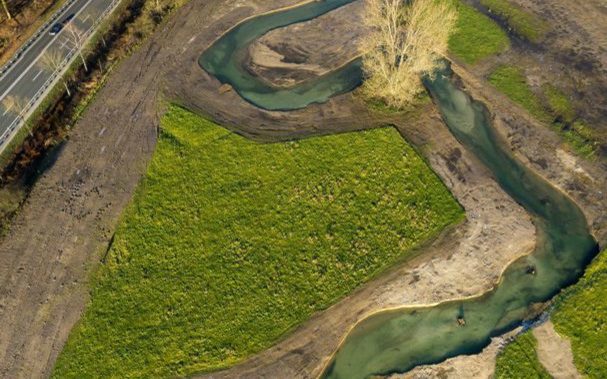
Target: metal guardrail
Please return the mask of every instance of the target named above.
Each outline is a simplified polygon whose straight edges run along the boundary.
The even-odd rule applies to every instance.
[[[78,0],[68,0],[37,30],[35,34],[30,37],[14,54],[12,58],[3,65],[0,69],[0,77],[2,77],[19,59],[22,55],[38,38],[41,34],[45,33],[46,29],[53,24],[59,19],[61,14],[69,7],[74,4]]]
[[[40,88],[31,98],[25,106],[21,110],[15,119],[4,132],[0,136],[0,147],[4,147],[3,145],[10,139],[9,137],[22,125],[28,112],[32,110],[39,101],[41,101],[47,91],[55,85],[69,67],[70,63],[75,59],[78,52],[89,40],[97,26],[104,20],[106,16],[114,10],[121,0],[112,0],[108,6],[93,23],[82,35],[83,43],[70,49],[61,63],[58,67],[43,84]]]

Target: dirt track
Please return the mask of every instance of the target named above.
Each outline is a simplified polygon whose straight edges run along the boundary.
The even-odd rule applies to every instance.
[[[0,246],[0,377],[47,377],[57,355],[86,303],[86,280],[89,269],[95,266],[108,244],[117,219],[133,193],[154,148],[158,115],[157,96],[159,87],[165,99],[176,100],[197,111],[211,116],[236,132],[261,141],[281,140],[372,127],[390,121],[371,114],[350,95],[340,96],[327,103],[288,113],[261,111],[243,101],[233,92],[219,93],[219,84],[196,65],[198,54],[225,30],[249,15],[293,3],[298,0],[246,1],[194,0],[173,16],[167,25],[136,53],[121,65],[73,131],[54,165],[37,183],[8,236]],[[402,133],[421,148],[431,164],[466,208],[469,220],[428,247],[423,256],[379,278],[328,310],[317,315],[275,347],[230,370],[212,376],[232,377],[257,375],[307,377],[319,372],[321,363],[326,359],[352,322],[367,312],[382,306],[410,303],[423,303],[478,293],[489,288],[509,260],[529,250],[533,242],[533,230],[528,217],[497,186],[484,169],[450,135],[430,106],[419,118],[396,120]],[[573,195],[585,211],[597,236],[605,240],[605,198],[599,191],[607,187],[605,171],[596,165],[582,162],[555,149],[557,138],[470,74],[460,71],[473,94],[490,102],[499,101],[500,107],[492,107],[499,129],[508,139],[517,152],[542,173]]]

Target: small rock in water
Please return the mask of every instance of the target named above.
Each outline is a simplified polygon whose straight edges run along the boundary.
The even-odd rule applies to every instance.
[[[466,325],[466,322],[463,316],[458,316],[457,321],[458,325],[463,327],[464,326]]]
[[[233,90],[233,88],[230,84],[226,83],[222,85],[221,85],[218,90],[220,94],[225,94],[223,93],[229,92]]]

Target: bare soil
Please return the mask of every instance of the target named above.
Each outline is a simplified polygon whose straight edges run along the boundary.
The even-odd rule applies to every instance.
[[[121,64],[76,126],[50,169],[38,180],[7,237],[0,244],[0,377],[48,377],[58,353],[87,302],[87,280],[90,269],[94,269],[110,241],[117,219],[138,184],[154,149],[159,116],[162,112],[157,99],[176,101],[219,122],[235,132],[259,141],[276,141],[369,128],[391,123],[410,141],[416,145],[467,211],[468,220],[423,248],[418,257],[390,270],[327,310],[316,315],[274,346],[240,365],[210,377],[312,377],[318,374],[352,324],[371,312],[390,306],[428,303],[478,294],[490,289],[510,260],[529,252],[535,244],[534,231],[529,216],[500,189],[484,167],[451,136],[432,105],[404,115],[377,115],[352,94],[339,96],[322,105],[315,105],[294,112],[269,112],[253,107],[198,67],[197,56],[227,29],[246,17],[299,2],[295,0],[249,1],[193,0],[176,13],[144,46]],[[462,67],[456,67],[467,88],[480,99],[490,102],[496,124],[516,154],[576,199],[588,217],[594,231],[601,241],[606,241],[605,212],[607,201],[602,194],[607,180],[603,163],[582,162],[565,152],[557,154],[558,137],[501,96],[487,88],[483,78]]]
[[[249,51],[248,70],[275,86],[290,86],[331,71],[343,65],[360,54],[360,43],[362,38],[367,31],[364,26],[363,15],[363,1],[356,1],[312,20],[273,30],[260,38],[251,45]],[[313,45],[305,42],[312,40],[316,41]]]
[[[556,331],[551,321],[547,321],[534,329],[533,334],[538,341],[537,354],[540,362],[554,379],[578,379],[582,378],[574,364],[572,351],[570,342],[559,335]]]
[[[534,91],[540,94],[542,85],[550,84],[564,92],[573,104],[577,118],[583,120],[592,128],[596,139],[601,143],[600,152],[603,157],[607,156],[607,2],[600,0],[574,1],[564,0],[546,1],[532,0],[510,0],[549,24],[549,30],[540,44],[533,44],[513,37],[512,48],[506,52],[490,58],[475,66],[475,76],[486,77],[499,65],[514,65],[522,68]],[[465,0],[470,3],[478,5],[478,0]]]
[[[506,344],[518,333],[518,329],[501,336],[493,338],[488,346],[484,348],[482,352],[476,355],[460,356],[448,359],[441,363],[433,365],[420,366],[415,368],[406,374],[400,374],[389,376],[390,379],[425,379],[429,378],[452,379],[492,379],[494,376],[495,366],[495,362],[497,355]]]

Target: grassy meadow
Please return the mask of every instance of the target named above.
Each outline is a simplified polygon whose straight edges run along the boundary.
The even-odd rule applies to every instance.
[[[520,335],[511,343],[507,345],[503,351],[498,354],[496,364],[495,379],[550,379],[551,377],[539,361],[536,351],[537,341],[530,331]]]
[[[463,219],[463,211],[440,180],[392,127],[284,143],[262,144],[249,141],[179,107],[171,106],[162,121],[162,129],[155,153],[143,182],[122,218],[109,253],[91,280],[91,300],[80,323],[74,328],[52,374],[56,378],[109,377],[171,377],[228,367],[271,345],[292,328],[351,292],[354,288],[400,260],[413,256],[415,248],[448,226]]]
[[[449,48],[450,52],[460,59],[469,64],[473,64],[485,58],[503,51],[509,48],[510,44],[508,36],[497,23],[481,13],[471,6],[464,3],[460,0],[452,0],[453,5],[455,6],[458,12],[458,20],[456,26],[456,30],[451,36],[449,42]]]
[[[548,24],[533,14],[525,10],[521,7],[507,0],[480,0],[480,3],[507,23],[516,34],[532,42],[539,43],[543,39],[549,28]]]

